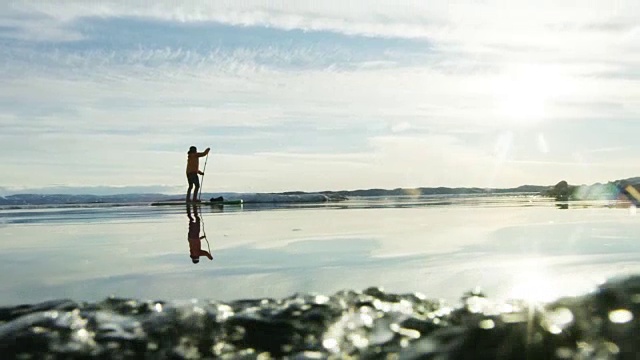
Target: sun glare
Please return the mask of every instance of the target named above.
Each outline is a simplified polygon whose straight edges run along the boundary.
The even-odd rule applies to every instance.
[[[544,273],[539,271],[528,271],[521,273],[515,278],[515,284],[507,296],[511,299],[523,300],[531,304],[548,302],[556,299],[560,295],[558,289],[555,288],[552,283],[551,278]]]
[[[547,109],[551,103],[563,90],[565,86],[557,69],[548,66],[532,65],[524,65],[510,68],[496,80],[494,90],[496,114],[499,118],[509,123],[525,125],[537,123],[544,120],[548,115]]]

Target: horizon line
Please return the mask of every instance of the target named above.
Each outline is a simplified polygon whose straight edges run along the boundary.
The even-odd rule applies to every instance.
[[[271,191],[250,192],[232,191],[207,191],[202,194],[276,194],[299,193],[307,194],[320,193],[333,193],[350,192],[373,191],[393,191],[406,190],[408,191],[422,189],[440,189],[463,190],[479,190],[489,192],[496,190],[513,190],[525,187],[551,188],[556,185],[546,185],[525,184],[512,187],[489,187],[467,186],[454,187],[446,186],[430,186],[408,187],[384,188],[366,188],[333,190],[321,190],[317,191],[301,190]],[[178,193],[156,192],[130,192],[102,194],[77,192],[79,193],[57,193],[53,192],[49,193],[33,192],[17,192],[15,193],[7,193],[0,196],[3,197],[26,195],[47,196],[94,196],[99,197],[145,195],[156,195],[175,196],[184,195],[182,192]],[[93,186],[96,188],[105,188],[109,189],[122,188],[121,186],[116,186],[112,187],[106,186]],[[584,184],[574,186],[589,186],[603,184],[598,182],[590,185]],[[610,183],[621,180],[614,180],[607,183]],[[64,187],[71,190],[74,187]],[[60,187],[50,187],[54,189]],[[38,188],[41,190],[47,188]]]

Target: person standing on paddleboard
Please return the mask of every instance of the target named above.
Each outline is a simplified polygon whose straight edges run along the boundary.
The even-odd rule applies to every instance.
[[[188,188],[185,201],[188,202],[190,201],[191,193],[192,189],[195,188],[192,199],[193,203],[197,201],[200,184],[198,174],[203,175],[205,173],[199,170],[199,158],[208,155],[210,148],[208,148],[203,152],[198,152],[196,146],[191,146],[188,152],[188,157],[186,170],[186,174],[188,182]]]

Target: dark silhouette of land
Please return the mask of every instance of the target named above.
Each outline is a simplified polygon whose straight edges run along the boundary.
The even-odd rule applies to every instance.
[[[543,192],[542,195],[554,198],[558,201],[595,200],[626,200],[630,201],[636,205],[640,205],[640,177],[636,177],[627,179],[617,180],[606,183],[598,183],[590,185],[570,185],[567,181],[563,180],[559,182],[551,188]]]
[[[428,187],[385,189],[380,188],[336,191],[324,191],[314,192],[294,191],[275,193],[265,193],[263,194],[292,195],[317,194],[325,194],[329,201],[341,201],[353,197],[414,196],[443,195],[489,195],[512,194],[516,193],[538,195],[555,198],[559,200],[577,200],[608,199],[613,195],[618,194],[630,185],[640,193],[640,177],[624,179],[612,181],[604,184],[600,183],[589,185],[572,185],[563,180],[555,185],[524,185],[512,188],[495,188],[461,187],[457,188],[443,187]],[[16,194],[0,197],[0,206],[44,205],[117,204],[147,203],[176,199],[175,193],[171,195],[155,193],[134,193],[132,194],[109,195],[59,194]],[[204,199],[218,194],[203,194]],[[234,193],[240,197],[242,193]]]

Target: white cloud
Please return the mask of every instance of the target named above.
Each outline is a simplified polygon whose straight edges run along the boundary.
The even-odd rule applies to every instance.
[[[217,150],[214,172],[216,180],[209,183],[211,191],[269,191],[298,189],[315,190],[370,187],[429,186],[517,186],[519,181],[530,183],[553,183],[563,174],[559,165],[553,172],[539,170],[545,167],[508,162],[515,155],[509,147],[503,160],[493,154],[491,146],[479,149],[478,144],[466,144],[451,135],[424,135],[373,138],[370,148],[362,148],[355,154],[336,149],[344,155],[332,156],[320,153],[316,159],[297,152],[273,154],[287,145],[273,142],[270,132],[287,133],[287,122],[301,122],[320,131],[353,128],[380,132],[397,130],[455,134],[471,129],[481,133],[520,125],[485,116],[493,107],[493,95],[481,93],[486,79],[440,74],[426,69],[384,70],[349,72],[308,71],[303,73],[255,71],[249,80],[212,71],[196,76],[186,71],[179,75],[138,78],[116,68],[107,68],[115,75],[102,74],[95,78],[88,75],[75,80],[30,77],[5,83],[0,89],[4,97],[29,104],[50,103],[64,104],[74,111],[25,119],[20,115],[7,115],[0,120],[8,133],[21,134],[4,140],[2,162],[8,173],[2,179],[5,185],[28,183],[35,187],[45,184],[178,185],[183,182],[184,148],[192,143],[202,146],[210,145]],[[237,155],[218,144],[243,143],[251,154]],[[243,130],[231,136],[220,133],[224,127],[235,127]],[[28,178],[24,175],[35,169],[47,177]],[[612,100],[618,94],[612,87],[608,93]],[[337,138],[335,144],[348,145],[343,138]],[[130,101],[132,106],[118,106],[120,101]],[[368,135],[352,134],[361,140]],[[153,148],[168,150],[158,154]],[[571,114],[587,113],[588,108]],[[537,132],[532,143],[537,147]],[[601,174],[616,174],[604,169]],[[549,149],[558,148],[550,142]]]
[[[59,21],[62,27],[77,19],[85,17],[115,17],[130,16],[184,22],[197,22],[210,21],[239,26],[263,26],[288,30],[329,31],[353,35],[412,38],[427,38],[438,42],[506,46],[542,46],[546,48],[561,46],[587,45],[601,42],[603,33],[612,32],[616,35],[633,27],[640,9],[635,2],[592,1],[587,5],[577,1],[558,2],[554,1],[515,1],[507,3],[499,0],[483,1],[404,1],[400,3],[393,1],[351,1],[348,6],[337,0],[319,2],[310,0],[306,1],[226,1],[204,2],[198,0],[182,1],[157,0],[151,4],[145,0],[117,0],[94,2],[73,0],[52,2],[38,1],[13,1],[9,3],[9,14],[34,14]],[[25,24],[26,29],[36,24]],[[567,43],[567,38],[578,42]]]
[[[606,136],[606,120],[634,119],[640,111],[640,91],[636,80],[624,76],[638,72],[636,4],[629,2],[617,7],[605,1],[577,7],[577,3],[477,1],[439,2],[354,2],[349,6],[336,2],[173,1],[86,1],[16,1],[0,4],[0,25],[14,29],[2,36],[20,40],[0,50],[5,61],[0,66],[0,123],[3,129],[0,157],[4,174],[0,186],[27,183],[35,187],[49,184],[178,185],[183,182],[184,146],[209,144],[216,149],[216,179],[210,186],[229,191],[418,186],[514,186],[523,183],[552,183],[570,173],[576,179],[621,178],[632,156],[624,153],[619,163],[605,164],[589,156],[585,131],[601,131],[604,141],[595,148],[627,145],[626,141]],[[303,44],[291,47],[265,46],[199,49],[179,44],[163,47],[118,48],[104,46],[65,48],[54,41],[72,42],[84,38],[76,20],[130,16],[189,23],[210,21],[237,26],[258,26],[285,29],[319,30],[361,36],[423,39],[426,50],[417,55],[405,48],[395,48],[365,59],[343,58],[351,67],[332,66],[323,61],[332,51]],[[566,144],[553,137],[553,127],[569,123],[581,124],[585,118],[595,123]],[[305,130],[294,146],[286,142],[291,127],[298,124]],[[511,130],[525,132],[530,139],[513,137],[505,143],[498,140]],[[573,151],[586,157],[568,166],[567,154]],[[30,47],[24,39],[50,44],[45,48]],[[319,136],[336,136],[333,141],[313,142]],[[46,176],[28,177],[33,166]],[[302,62],[308,67],[274,66]]]

